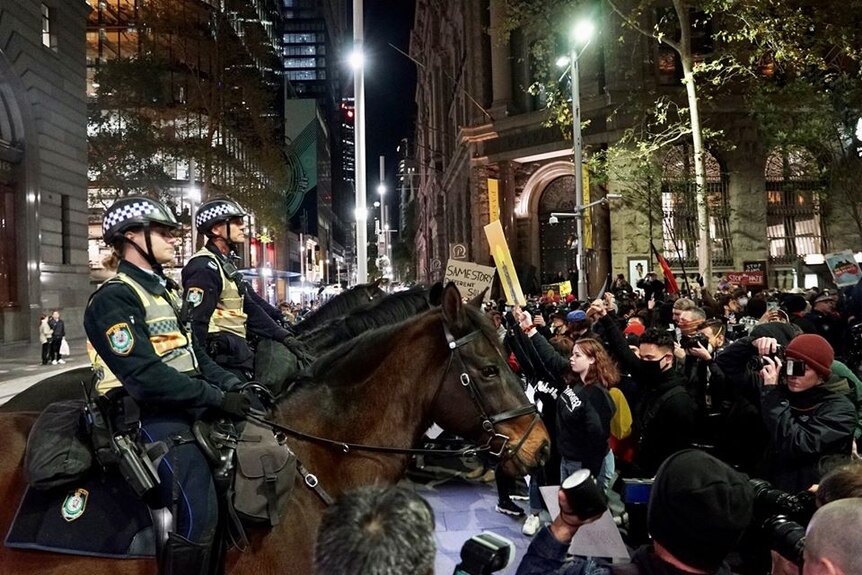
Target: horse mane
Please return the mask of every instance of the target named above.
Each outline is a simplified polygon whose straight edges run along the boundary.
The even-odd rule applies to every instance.
[[[398,323],[385,325],[362,333],[352,339],[343,341],[325,353],[299,374],[291,386],[292,390],[315,386],[325,379],[330,387],[349,385],[376,369],[382,360],[393,348],[392,341],[396,338],[402,339],[405,327],[413,321],[419,321],[418,316]]]
[[[317,350],[329,349],[368,331],[384,326],[401,322],[431,307],[429,300],[429,290],[421,287],[414,288],[389,295],[354,308],[344,316],[322,324],[312,331],[302,334],[299,339],[313,354]]]
[[[326,322],[344,315],[357,306],[374,302],[369,300],[376,293],[383,294],[384,292],[378,288],[376,283],[359,284],[332,298],[317,310],[309,315],[297,324],[294,328],[296,334],[308,333]]]
[[[442,308],[434,308],[421,315],[405,319],[397,323],[390,323],[364,332],[331,348],[298,376],[291,386],[294,390],[314,385],[327,378],[329,387],[351,384],[377,367],[381,361],[392,349],[392,339],[403,338],[405,329],[413,323],[439,317],[442,321]],[[459,338],[478,328],[502,353],[502,347],[493,325],[481,310],[468,305],[462,307],[465,313],[464,322],[456,326],[450,325],[453,336]]]

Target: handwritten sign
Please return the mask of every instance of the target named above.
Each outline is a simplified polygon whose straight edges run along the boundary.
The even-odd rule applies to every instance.
[[[489,243],[490,252],[495,261],[496,267],[500,274],[501,283],[509,305],[526,305],[526,299],[523,294],[500,221],[496,220],[485,226],[484,230]]]
[[[582,526],[572,540],[569,552],[575,555],[587,557],[607,557],[629,559],[629,554],[610,512],[606,510],[604,514],[596,521]],[[540,486],[540,492],[552,519],[556,518],[560,511],[558,497],[559,486]]]
[[[850,250],[844,250],[840,252],[830,253],[825,255],[825,260],[837,286],[842,287],[854,285],[858,283],[862,277],[862,272],[859,265],[855,260],[854,253]]]
[[[495,274],[495,268],[487,266],[478,265],[474,263],[449,259],[447,265],[444,280],[444,284],[451,281],[455,283],[463,297],[471,298],[479,294],[486,288],[490,290]]]
[[[542,292],[551,296],[556,295],[562,297],[564,297],[572,293],[572,288],[571,281],[567,280],[567,281],[550,284],[543,284],[541,287]]]

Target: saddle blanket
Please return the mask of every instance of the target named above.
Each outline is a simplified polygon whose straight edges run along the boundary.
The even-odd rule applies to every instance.
[[[152,523],[147,506],[135,496],[122,477],[117,474],[94,473],[78,483],[43,491],[27,488],[5,541],[6,547],[121,559],[155,557],[155,550]]]

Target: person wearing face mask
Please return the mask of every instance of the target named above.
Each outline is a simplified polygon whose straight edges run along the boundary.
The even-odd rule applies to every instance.
[[[639,356],[632,352],[616,321],[608,314],[602,302],[597,300],[591,308],[603,330],[608,344],[608,351],[620,364],[622,369],[629,373],[641,391],[641,396],[633,412],[633,435],[637,442],[634,454],[634,468],[627,473],[632,477],[653,477],[663,460],[676,451],[689,447],[693,441],[696,407],[694,401],[686,391],[683,377],[674,368],[674,342],[671,334],[651,328],[646,330],[639,338]]]

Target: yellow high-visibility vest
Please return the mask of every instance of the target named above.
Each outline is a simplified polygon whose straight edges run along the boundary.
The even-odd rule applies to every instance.
[[[154,295],[125,273],[119,273],[102,285],[114,282],[121,282],[131,287],[141,301],[145,311],[145,320],[151,344],[162,362],[182,373],[198,371],[198,364],[191,343],[191,338],[180,326],[176,310],[182,305],[178,297],[171,290],[167,290],[165,296]],[[98,394],[105,394],[108,390],[122,385],[116,376],[108,367],[88,340],[87,349],[92,367],[97,373],[101,369],[102,376],[96,387]]]
[[[228,332],[244,339],[246,338],[246,325],[247,315],[243,310],[244,296],[239,290],[235,282],[227,277],[218,258],[208,248],[202,248],[192,257],[204,256],[208,257],[216,263],[221,278],[222,288],[221,294],[214,311],[210,318],[208,329],[208,333]]]

